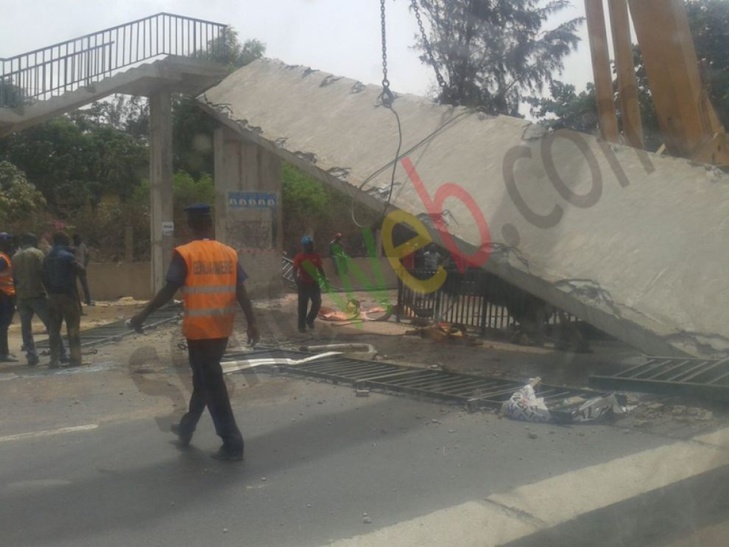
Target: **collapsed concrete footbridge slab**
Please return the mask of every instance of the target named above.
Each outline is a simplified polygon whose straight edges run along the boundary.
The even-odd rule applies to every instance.
[[[391,110],[382,104],[380,87],[265,58],[236,71],[199,98],[201,105],[224,125],[224,135],[216,136],[216,183],[227,162],[223,157],[226,135],[257,146],[271,156],[291,162],[334,187],[375,208],[404,212],[392,217],[428,231],[433,240],[508,281],[651,355],[723,355],[729,352],[729,253],[729,176],[715,168],[607,143],[592,136],[564,131],[550,132],[525,120],[439,105],[425,98],[398,94]],[[217,203],[224,230],[225,201]],[[396,157],[400,131],[403,141]]]

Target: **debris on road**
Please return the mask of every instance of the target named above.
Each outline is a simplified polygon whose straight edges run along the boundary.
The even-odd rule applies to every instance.
[[[537,423],[548,423],[552,422],[565,423],[593,423],[600,420],[624,415],[636,407],[627,405],[627,400],[624,396],[615,394],[601,395],[589,399],[579,396],[575,396],[564,399],[561,404],[550,410],[545,403],[543,398],[537,396],[534,389],[541,381],[540,377],[530,379],[529,383],[515,392],[501,407],[500,415],[516,420]]]
[[[465,325],[454,323],[440,323],[416,328],[405,332],[405,335],[414,335],[423,338],[428,338],[436,342],[443,343],[441,342],[460,343],[466,345],[482,345],[484,341],[480,338],[469,334]]]
[[[343,357],[347,357],[356,359],[373,360],[378,353],[376,349],[371,344],[349,343],[342,344],[328,344],[322,345],[300,346],[300,351],[313,353],[323,351],[340,353]]]
[[[339,325],[352,324],[367,321],[388,321],[394,313],[394,307],[389,305],[385,308],[378,306],[367,308],[363,306],[361,300],[349,299],[343,309],[339,310],[328,307],[321,307],[318,314],[318,318],[325,321],[334,322]]]
[[[553,418],[543,399],[536,396],[534,388],[542,379],[538,377],[530,379],[529,383],[514,393],[502,406],[499,413],[511,419],[537,423],[547,423],[553,421]]]

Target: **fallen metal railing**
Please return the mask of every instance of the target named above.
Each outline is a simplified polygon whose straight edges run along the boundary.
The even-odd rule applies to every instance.
[[[81,331],[81,344],[82,348],[90,348],[120,341],[121,339],[135,333],[125,324],[126,318],[116,321]],[[149,316],[144,326],[145,330],[154,329],[177,320],[181,317],[182,308],[181,304],[171,304],[156,311]],[[36,348],[41,352],[47,351],[50,347],[49,339],[48,338],[36,342]]]
[[[225,361],[235,362],[237,367],[244,368],[246,362],[256,362],[261,359],[271,360],[264,362],[287,373],[326,380],[336,384],[340,383],[352,385],[355,389],[369,389],[406,395],[419,398],[464,405],[470,409],[489,408],[500,408],[503,403],[509,400],[512,394],[525,385],[520,381],[460,374],[439,370],[426,369],[379,361],[358,360],[339,355],[326,354],[312,357],[309,353],[277,349],[268,349],[249,352],[234,352],[226,354]],[[550,410],[560,410],[565,408],[565,400],[574,397],[588,399],[602,394],[589,390],[540,384],[536,390],[538,397],[543,397]]]
[[[594,375],[589,377],[590,383],[600,388],[664,394],[695,396],[711,399],[715,401],[729,401],[729,358],[715,359],[647,357],[645,362],[610,376]]]

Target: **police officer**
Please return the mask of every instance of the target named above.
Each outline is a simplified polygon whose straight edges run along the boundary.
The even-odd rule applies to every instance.
[[[4,232],[0,232],[0,362],[16,362],[19,360],[9,352],[8,339],[8,329],[13,319],[15,308],[15,290],[12,263],[10,256],[13,250],[13,241],[12,236]]]
[[[139,314],[130,319],[130,326],[139,329],[150,314],[171,300],[178,289],[182,291],[184,304],[183,333],[187,340],[189,361],[193,376],[193,389],[188,410],[179,423],[172,426],[172,430],[178,437],[178,446],[188,446],[205,407],[209,410],[217,432],[224,444],[213,457],[221,460],[234,461],[243,459],[244,441],[233,414],[220,362],[232,333],[237,301],[246,316],[248,340],[256,343],[260,337],[251,303],[244,285],[246,275],[239,263],[236,250],[212,239],[213,223],[210,205],[196,204],[186,208],[188,223],[194,238],[192,242],[175,248],[166,278],[166,284]]]

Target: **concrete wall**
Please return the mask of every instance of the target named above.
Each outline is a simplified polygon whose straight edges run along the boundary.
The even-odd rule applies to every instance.
[[[131,297],[138,300],[148,300],[153,296],[150,284],[151,267],[149,262],[121,263],[107,263],[91,262],[88,271],[90,289],[93,300],[112,301],[124,297]],[[356,258],[350,260],[349,277],[336,276],[331,258],[324,260],[325,271],[332,285],[337,288],[344,287],[354,290],[367,290],[384,288],[393,289],[397,287],[397,276],[386,258],[374,259]],[[260,255],[242,255],[241,260],[249,276],[247,283],[248,290],[253,298],[277,297],[282,292],[284,286],[281,280],[281,259],[271,260],[274,256],[270,253],[266,260],[262,260]]]
[[[151,278],[151,266],[149,262],[122,263],[107,263],[91,262],[88,269],[88,278],[92,299],[102,301],[116,300],[122,297],[132,297],[139,300],[146,300],[152,297]]]
[[[214,140],[216,199],[215,208],[216,238],[237,250],[245,269],[249,276],[248,291],[253,298],[275,297],[281,294],[283,287],[281,276],[281,258],[283,250],[281,188],[281,160],[275,155],[255,144],[242,140],[239,135],[225,127],[216,129]]]

